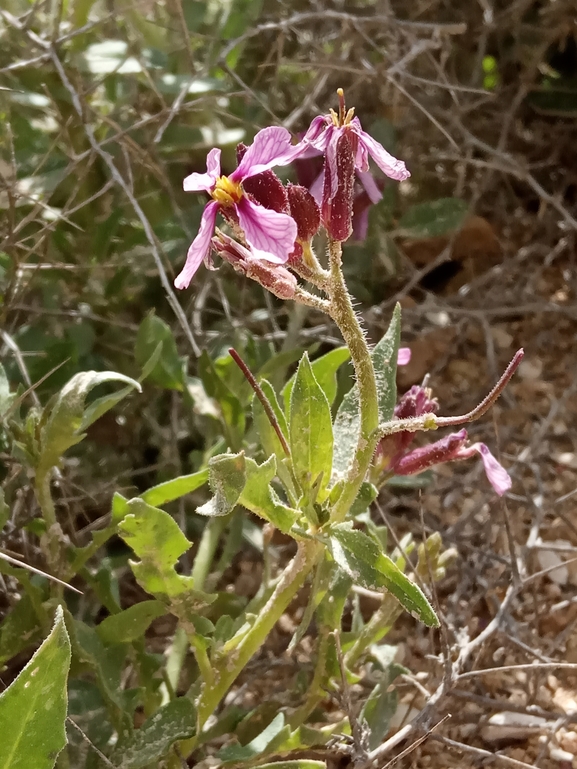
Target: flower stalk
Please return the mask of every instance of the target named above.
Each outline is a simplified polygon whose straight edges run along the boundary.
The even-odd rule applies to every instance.
[[[360,413],[360,430],[356,449],[343,490],[331,513],[331,520],[338,523],[344,520],[356,497],[369,468],[376,446],[375,431],[378,427],[379,414],[377,389],[374,368],[366,338],[353,307],[351,298],[346,286],[342,270],[342,244],[332,239],[329,244],[330,284],[330,314],[337,325],[350,351],[355,372],[359,395]]]

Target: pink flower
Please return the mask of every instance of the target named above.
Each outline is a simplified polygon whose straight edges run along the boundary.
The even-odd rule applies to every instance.
[[[220,159],[221,149],[213,149],[208,153],[206,173],[192,173],[183,181],[184,190],[190,192],[208,192],[212,198],[203,211],[199,232],[188,250],[185,266],[175,281],[175,286],[180,289],[188,287],[195,272],[209,253],[218,210],[223,209],[237,219],[253,257],[277,264],[286,263],[294,247],[298,227],[289,215],[265,208],[249,199],[242,187],[243,182],[276,166],[290,164],[302,151],[302,147],[292,146],[290,133],[282,127],[268,127],[257,133],[251,146],[247,149],[236,170],[229,177],[221,175]]]
[[[410,348],[399,348],[398,353],[398,359],[397,361],[398,365],[406,365],[410,362],[412,353]]]
[[[379,143],[363,130],[360,121],[354,116],[354,110],[346,110],[343,90],[338,89],[340,106],[338,115],[331,110],[329,115],[315,117],[305,135],[302,144],[310,149],[301,151],[299,158],[312,157],[315,150],[323,153],[325,157],[321,210],[323,223],[330,237],[341,242],[348,239],[353,232],[353,202],[355,195],[355,173],[359,175],[367,196],[364,207],[357,205],[357,234],[362,236],[366,231],[368,204],[378,202],[381,196],[380,191],[369,173],[369,154],[378,166],[388,177],[401,181],[411,176],[404,163],[390,155]]]
[[[412,450],[393,463],[391,470],[398,475],[410,475],[419,473],[433,466],[444,462],[467,459],[476,454],[480,454],[487,478],[498,495],[502,497],[511,487],[512,483],[509,474],[491,453],[487,446],[483,443],[477,443],[467,446],[467,431],[463,429],[458,432],[449,435],[431,444]]]
[[[492,454],[487,446],[483,443],[475,443],[468,447],[462,447],[455,458],[458,459],[465,459],[470,457],[477,453],[481,456],[486,476],[498,495],[501,496],[511,489],[512,483],[510,476],[505,469]]]
[[[338,138],[343,132],[350,132],[356,136],[358,140],[355,157],[355,170],[366,173],[369,169],[368,157],[371,156],[376,164],[383,172],[388,177],[398,181],[403,181],[411,176],[404,162],[395,158],[385,150],[383,146],[364,131],[358,118],[352,116],[350,109],[340,125],[335,112],[330,115],[316,117],[312,122],[305,136],[303,141],[325,154],[327,171],[330,178],[332,194],[336,194],[338,182],[336,149]]]

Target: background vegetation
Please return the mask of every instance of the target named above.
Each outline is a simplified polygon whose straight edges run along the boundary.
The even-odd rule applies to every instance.
[[[381,510],[397,534],[440,531],[462,556],[438,596],[450,633],[466,628],[472,636],[489,628],[471,663],[474,669],[506,664],[577,662],[570,574],[551,581],[551,558],[573,557],[577,533],[570,502],[575,483],[575,294],[577,51],[574,3],[570,0],[494,2],[277,2],[266,0],[127,2],[5,0],[0,17],[0,356],[8,381],[0,380],[1,551],[46,571],[38,506],[27,447],[29,409],[46,405],[76,373],[109,370],[143,381],[143,387],[88,427],[88,438],[66,454],[52,488],[63,539],[87,556],[74,582],[86,595],[68,600],[70,611],[90,627],[147,597],[130,576],[127,550],[114,537],[99,549],[97,533],[108,529],[113,492],[129,497],[166,480],[197,471],[210,453],[237,444],[244,428],[239,407],[249,400],[224,353],[232,344],[273,380],[307,349],[313,357],[340,344],[326,318],[280,303],[228,269],[200,272],[189,291],[177,294],[171,285],[199,223],[203,200],[182,192],[182,178],[203,167],[208,149],[220,145],[225,169],[234,167],[235,145],[268,124],[282,124],[296,134],[334,103],[340,85],[367,129],[408,165],[413,177],[401,186],[386,185],[382,202],[371,209],[368,239],[345,248],[346,273],[372,338],[380,338],[397,299],[404,304],[403,340],[413,347],[413,361],[400,382],[405,388],[428,372],[446,413],[466,412],[479,398],[518,346],[528,347],[526,368],[497,413],[499,446],[517,482],[507,510],[496,507],[470,468],[443,476],[423,493],[401,490],[381,499]],[[400,690],[407,714],[421,706],[423,680],[428,693],[440,692],[434,722],[466,701],[471,708],[399,764],[459,760],[454,743],[491,754],[505,744],[510,758],[535,766],[569,751],[575,711],[558,692],[575,692],[575,678],[545,671],[502,678],[492,688],[486,676],[460,685],[460,701],[427,656],[456,638],[429,634],[406,619],[396,642],[411,636],[403,663],[422,678]],[[3,685],[11,683],[46,633],[33,606],[48,601],[46,583],[2,562],[0,648]],[[255,522],[243,516],[222,541],[210,578],[224,591],[251,596],[259,582],[250,575],[261,568],[262,532]],[[70,713],[96,745],[108,740],[100,702],[79,674]],[[481,730],[493,715],[527,710],[545,720],[519,736],[513,748]],[[248,713],[258,695],[258,673],[283,660],[287,688],[294,686],[283,630],[243,685],[255,689],[243,706]],[[174,632],[170,623],[157,621],[135,652],[145,678],[148,654],[165,652]],[[205,522],[193,513],[202,496],[174,502],[172,513],[191,541],[197,542]],[[22,452],[14,454],[5,403],[34,384],[19,407]],[[76,734],[72,766],[95,766],[95,755]],[[496,442],[495,427],[487,422],[477,428],[481,438]],[[254,724],[239,736],[244,745],[255,732]],[[287,559],[280,541],[274,557]]]

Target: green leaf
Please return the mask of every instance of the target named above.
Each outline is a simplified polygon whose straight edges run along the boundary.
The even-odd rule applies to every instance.
[[[29,594],[24,595],[7,614],[0,625],[0,666],[10,659],[40,640],[42,631],[35,606],[42,603],[42,590],[30,584],[31,591],[35,591],[34,602]]]
[[[280,463],[286,455],[278,436],[270,421],[260,400],[255,396],[252,402],[253,419],[259,435],[263,449],[268,456],[275,454]],[[267,380],[264,379],[260,381],[260,385],[273,411],[281,431],[286,439],[288,435],[288,428],[285,416],[278,401],[275,390]]]
[[[75,662],[81,662],[90,666],[95,675],[100,690],[109,705],[111,704],[117,709],[123,710],[123,694],[121,682],[127,651],[127,647],[123,645],[116,645],[105,647],[94,628],[79,620],[71,620],[68,626],[71,633],[71,639]],[[120,718],[123,733],[132,730],[129,713],[121,713]]]
[[[135,733],[129,742],[123,744],[117,758],[123,769],[139,769],[151,765],[157,765],[158,761],[164,757],[174,742],[191,737],[195,734],[196,712],[191,700],[185,697],[180,697],[170,702],[151,715]]]
[[[317,611],[317,619],[319,626],[332,629],[331,631],[335,629],[340,628],[342,617],[346,602],[350,594],[353,581],[347,572],[339,567],[336,563],[327,561],[327,564],[330,569],[330,583],[327,591],[319,605]]]
[[[208,465],[208,480],[213,496],[208,502],[196,509],[198,514],[214,517],[226,515],[232,511],[237,503],[246,483],[246,460],[243,452],[236,454],[222,454],[210,459]]]
[[[0,418],[8,410],[12,403],[15,396],[10,391],[10,384],[7,378],[4,367],[0,363]]]
[[[128,500],[118,492],[115,492],[112,499],[111,512],[112,520],[115,524],[119,522],[130,512],[130,508],[128,506]]]
[[[439,622],[433,609],[418,586],[409,579],[395,564],[392,560],[381,551],[376,542],[362,531],[353,529],[349,522],[333,526],[330,531],[330,546],[333,557],[338,565],[349,574],[352,579],[363,587],[374,589],[386,588],[401,604],[406,610],[429,626],[438,626]]]
[[[127,376],[114,372],[106,371],[102,372],[86,371],[75,375],[64,387],[54,401],[47,406],[48,415],[41,430],[41,438],[40,455],[37,471],[39,475],[43,475],[52,467],[58,464],[62,455],[72,446],[81,441],[84,437],[82,431],[84,423],[85,407],[85,398],[92,389],[100,384],[107,382],[123,382],[140,391],[139,383]]]
[[[135,358],[138,364],[145,369],[150,380],[161,387],[180,391],[184,390],[184,367],[183,360],[179,357],[174,336],[169,326],[161,319],[154,314],[150,314],[141,322],[137,335],[135,349]],[[149,360],[158,356],[155,366],[150,371]],[[160,355],[156,350],[161,345]]]
[[[127,609],[106,618],[96,627],[96,631],[102,642],[106,644],[129,643],[143,637],[145,632],[154,619],[166,614],[166,607],[162,602],[155,600],[146,600],[133,605]]]
[[[407,669],[401,665],[394,662],[394,658],[398,651],[398,647],[383,644],[378,646],[374,646],[370,648],[371,655],[376,662],[377,670],[379,666],[383,672],[380,680],[369,696],[362,709],[360,719],[365,721],[370,729],[369,744],[369,749],[374,750],[384,739],[389,729],[390,721],[397,709],[398,697],[396,690],[391,690],[391,686],[398,675],[410,673]]]
[[[259,466],[252,458],[245,458],[246,466],[246,482],[238,502],[252,512],[268,521],[284,533],[288,533],[299,515],[299,511],[293,509],[283,504],[270,484],[276,473],[276,466],[275,455]]]
[[[130,386],[122,389],[116,393],[112,393],[101,397],[91,402],[85,409],[82,421],[78,429],[80,433],[84,431],[108,411],[133,392],[134,386]]]
[[[379,409],[379,422],[386,422],[392,418],[396,401],[396,377],[397,361],[400,338],[400,328],[401,314],[400,305],[397,304],[386,333],[376,345],[371,354],[375,371]],[[337,477],[345,475],[354,455],[358,439],[360,424],[358,388],[356,384],[345,395],[337,413],[334,426],[334,449],[333,472]]]
[[[219,375],[207,352],[203,351],[197,362],[197,369],[207,395],[218,403],[224,423],[233,431],[235,439],[240,439],[244,433],[245,427],[245,416],[244,409],[240,401]]]
[[[378,489],[372,484],[366,481],[364,481],[361,485],[357,496],[350,510],[349,516],[354,519],[366,512],[372,503],[378,496]]]
[[[464,200],[447,197],[414,205],[407,210],[398,223],[398,230],[402,235],[415,238],[441,236],[461,228],[468,214],[468,205]]]
[[[323,391],[330,405],[332,405],[337,393],[337,385],[336,374],[340,366],[350,358],[350,352],[347,347],[341,347],[332,350],[324,355],[316,359],[310,364],[314,375],[319,385]],[[296,376],[296,372],[287,383],[283,389],[282,393],[284,400],[286,413],[289,413],[291,395]]]
[[[379,683],[374,688],[365,703],[361,712],[361,720],[365,722],[369,729],[369,737],[368,746],[370,750],[374,750],[384,739],[389,729],[391,719],[394,715],[397,709],[398,703],[398,695],[395,689],[391,690]]]
[[[0,744],[0,766],[4,769],[52,769],[60,752],[66,743],[65,722],[67,710],[66,685],[71,656],[70,643],[64,622],[62,608],[58,606],[54,626],[50,634],[15,680],[0,696],[0,722],[3,726],[3,735]]]
[[[148,593],[161,596],[165,600],[186,590],[187,583],[191,588],[190,579],[177,574],[173,566],[178,558],[190,548],[191,544],[172,517],[167,513],[146,503],[142,499],[136,498],[127,503],[130,512],[119,524],[119,533],[141,560],[137,563],[130,563],[138,581]]]
[[[314,375],[306,352],[299,364],[291,396],[289,430],[292,461],[295,474],[303,490],[309,490],[321,475],[322,479],[319,489],[320,495],[316,501],[322,502],[326,495],[326,489],[331,477],[333,453],[333,430],[329,403]]]
[[[162,483],[149,489],[143,493],[141,498],[150,505],[158,507],[195,491],[207,482],[209,473],[208,468],[195,473],[179,477]]]
[[[264,730],[245,746],[236,745],[223,747],[217,754],[217,757],[224,763],[247,761],[266,751],[267,747],[276,736],[281,732],[284,727],[285,718],[283,713],[279,713]]]
[[[398,353],[400,342],[401,320],[401,307],[397,302],[389,326],[385,334],[375,347],[371,355],[375,371],[379,408],[379,423],[387,422],[392,419],[397,396],[396,379]]]

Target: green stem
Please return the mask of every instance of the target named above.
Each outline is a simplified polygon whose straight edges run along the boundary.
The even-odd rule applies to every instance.
[[[344,660],[346,667],[351,669],[368,647],[378,642],[388,633],[392,626],[403,610],[399,603],[392,596],[387,594],[378,610],[373,614],[369,622],[363,627],[354,644],[345,655]]]
[[[196,590],[202,590],[211,567],[220,537],[230,520],[230,515],[221,517],[209,519],[204,528],[198,550],[195,557],[191,575],[193,579],[193,585]],[[169,683],[161,686],[163,705],[172,699],[170,690],[177,691],[181,671],[189,648],[189,639],[184,628],[179,625],[176,630],[167,660],[166,671]],[[200,660],[197,652],[196,659]]]
[[[316,563],[323,549],[322,543],[314,540],[299,543],[296,554],[283,573],[274,591],[250,629],[244,632],[235,648],[233,639],[226,644],[229,650],[215,665],[213,662],[214,679],[211,685],[204,684],[198,704],[199,732],[243,669],[264,643],[268,635],[304,583],[308,575]]]
[[[328,628],[323,628],[319,639],[318,646],[317,656],[313,678],[309,689],[307,698],[303,705],[296,710],[290,718],[289,724],[293,730],[300,726],[304,722],[317,706],[326,696],[325,687],[328,679],[327,664],[330,636]]]
[[[338,326],[349,349],[354,367],[359,395],[360,413],[360,425],[359,436],[355,453],[342,494],[335,504],[331,517],[332,522],[341,522],[346,516],[357,495],[371,463],[377,441],[373,434],[379,423],[378,398],[374,368],[366,338],[353,307],[343,276],[341,266],[342,247],[340,242],[330,241],[329,252],[331,283],[330,292],[330,315]]]
[[[60,544],[58,534],[56,530],[57,524],[56,510],[52,497],[50,485],[51,475],[51,470],[36,475],[35,482],[35,489],[37,500],[42,512],[42,515],[46,525],[46,534],[48,546],[47,558],[51,573],[55,576],[60,576],[61,570],[61,559]],[[59,585],[59,595],[62,595],[62,589]]]

